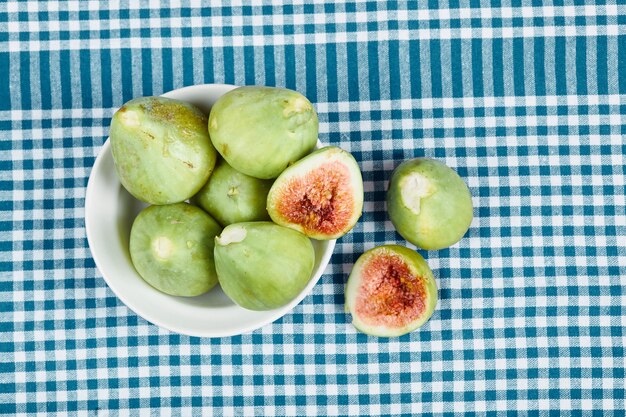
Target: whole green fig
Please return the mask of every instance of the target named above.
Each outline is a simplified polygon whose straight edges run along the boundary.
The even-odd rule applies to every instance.
[[[467,231],[473,218],[473,209],[470,191],[465,183],[456,172],[441,162],[427,158],[418,158],[401,163],[395,170],[390,181],[387,193],[387,208],[390,219],[398,232],[408,241],[424,249],[431,250],[446,248],[458,242]]]
[[[200,110],[185,102],[162,97],[142,97],[127,102],[114,115],[111,122],[110,135],[113,156],[117,173],[123,186],[136,198],[151,204],[167,204],[181,202],[193,196],[206,182],[214,167],[217,155],[208,135],[207,118]]]
[[[272,180],[263,180],[238,172],[222,159],[217,165],[207,182],[194,198],[194,202],[210,214],[224,226],[234,223],[253,221],[270,220],[266,207],[267,195],[272,184]]]
[[[217,150],[228,163],[238,171],[257,178],[266,179],[276,178],[288,165],[297,161],[310,152],[316,145],[318,138],[318,119],[317,114],[308,99],[298,92],[281,88],[254,86],[247,86],[234,89],[223,95],[215,104],[210,112],[208,129],[213,143]]]
[[[246,222],[228,225],[215,240],[215,262],[218,278],[223,291],[236,303],[244,308],[252,310],[271,310],[285,305],[297,297],[310,280],[315,260],[314,248],[309,238],[297,231],[268,222]]]
[[[214,262],[214,237],[220,233],[221,228],[217,222],[199,208],[185,203],[178,203],[170,205],[149,206],[138,215],[133,224],[130,237],[130,255],[136,270],[147,283],[161,291],[171,295],[184,296],[195,296],[206,292],[217,284],[217,277]]]

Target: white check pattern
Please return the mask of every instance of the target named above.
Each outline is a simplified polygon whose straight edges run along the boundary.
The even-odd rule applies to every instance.
[[[461,0],[269,3],[259,1],[215,2],[201,9],[188,2],[10,1],[0,2],[0,414],[15,415],[323,415],[456,415],[497,416],[624,415],[626,284],[626,4],[612,0],[588,4],[581,1]],[[94,266],[85,238],[83,205],[87,178],[116,108],[131,98],[200,83],[285,85],[310,97],[319,112],[321,140],[354,153],[365,179],[365,213],[353,232],[341,239],[325,275],[307,298],[284,318],[253,333],[225,339],[201,339],[171,334],[137,317],[114,296]],[[344,284],[356,258],[365,250],[386,243],[405,244],[387,218],[384,204],[386,184],[395,165],[412,156],[438,157],[466,179],[474,197],[475,219],[465,239],[448,250],[421,252],[428,260],[440,287],[440,302],[431,320],[420,330],[397,339],[379,339],[356,333],[343,309]]]

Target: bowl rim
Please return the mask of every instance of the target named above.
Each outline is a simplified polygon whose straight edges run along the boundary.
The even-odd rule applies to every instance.
[[[130,310],[150,323],[174,333],[197,337],[208,337],[212,338],[237,336],[251,332],[274,322],[292,311],[306,296],[310,295],[313,288],[320,280],[329,264],[335,248],[337,239],[327,240],[327,248],[323,251],[320,261],[320,266],[316,274],[312,276],[306,287],[289,303],[282,307],[275,309],[265,318],[257,322],[230,330],[204,332],[182,327],[174,326],[148,314],[135,304],[126,294],[124,290],[104,273],[103,262],[99,255],[94,248],[95,237],[93,230],[90,226],[92,221],[89,208],[97,201],[94,188],[95,176],[101,170],[101,166],[106,155],[111,152],[110,138],[108,136],[101,147],[89,174],[84,201],[84,216],[86,235],[90,252],[100,275],[113,292]],[[233,89],[239,86],[227,84],[200,84],[183,87],[162,94],[163,97],[169,97],[192,90],[211,89]],[[324,146],[318,138],[317,148]]]

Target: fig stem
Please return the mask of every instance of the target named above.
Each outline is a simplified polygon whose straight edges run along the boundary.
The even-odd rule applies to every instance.
[[[233,227],[231,226],[223,231],[220,235],[215,238],[215,243],[221,246],[226,246],[232,243],[238,243],[244,240],[247,234],[246,229],[242,227]]]

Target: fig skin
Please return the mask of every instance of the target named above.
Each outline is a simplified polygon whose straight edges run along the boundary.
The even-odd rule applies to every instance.
[[[223,226],[235,223],[254,221],[270,220],[266,207],[267,196],[273,181],[255,178],[239,172],[233,168],[225,160],[220,160],[207,182],[193,199],[194,202],[210,214]]]
[[[219,236],[215,238],[215,261],[219,282],[225,294],[241,307],[252,310],[270,310],[284,306],[297,297],[310,281],[315,261],[315,253],[311,241],[301,233],[269,222],[244,222],[227,226]]]
[[[215,104],[210,112],[208,128],[211,139],[216,149],[233,168],[242,173],[261,179],[272,179],[277,177],[288,165],[297,161],[310,152],[316,145],[318,138],[318,116],[309,100],[301,94],[290,89],[258,86],[248,86],[237,88],[223,95]]]
[[[422,256],[418,253],[405,247],[397,245],[382,245],[367,251],[359,257],[352,270],[347,283],[345,295],[345,308],[352,316],[354,327],[361,332],[374,336],[385,337],[398,337],[413,331],[420,327],[430,319],[436,307],[438,299],[438,291],[432,271]],[[420,315],[411,321],[393,327],[382,324],[359,314],[359,302],[380,302],[380,300],[359,300],[359,293],[363,291],[364,272],[370,267],[370,262],[380,262],[386,257],[394,257],[402,263],[412,276],[417,278],[422,284],[423,309]],[[397,300],[383,299],[382,308],[390,307],[388,316],[395,320],[399,317],[398,312],[391,311]]]
[[[215,164],[217,154],[208,136],[207,118],[200,110],[185,102],[162,97],[141,97],[127,102],[113,116],[110,129],[111,147],[117,173],[124,188],[136,198],[150,204],[170,204],[184,201],[194,195],[206,182]]]
[[[214,237],[220,233],[222,229],[220,225],[206,213],[199,208],[185,203],[178,203],[170,205],[149,206],[138,215],[133,224],[130,237],[130,256],[136,270],[148,284],[165,293],[177,296],[194,296],[202,294],[213,288],[218,283],[214,260]]]
[[[456,172],[441,162],[427,158],[418,158],[401,163],[393,172],[387,192],[387,210],[392,223],[400,235],[412,244],[427,250],[434,250],[446,248],[458,242],[468,230],[473,218],[472,198],[468,187]]]
[[[267,209],[271,218],[275,223],[299,231],[316,240],[327,240],[340,238],[352,229],[362,214],[364,194],[361,172],[357,162],[351,154],[335,146],[329,146],[317,150],[287,168],[275,181],[270,190],[267,200]]]

